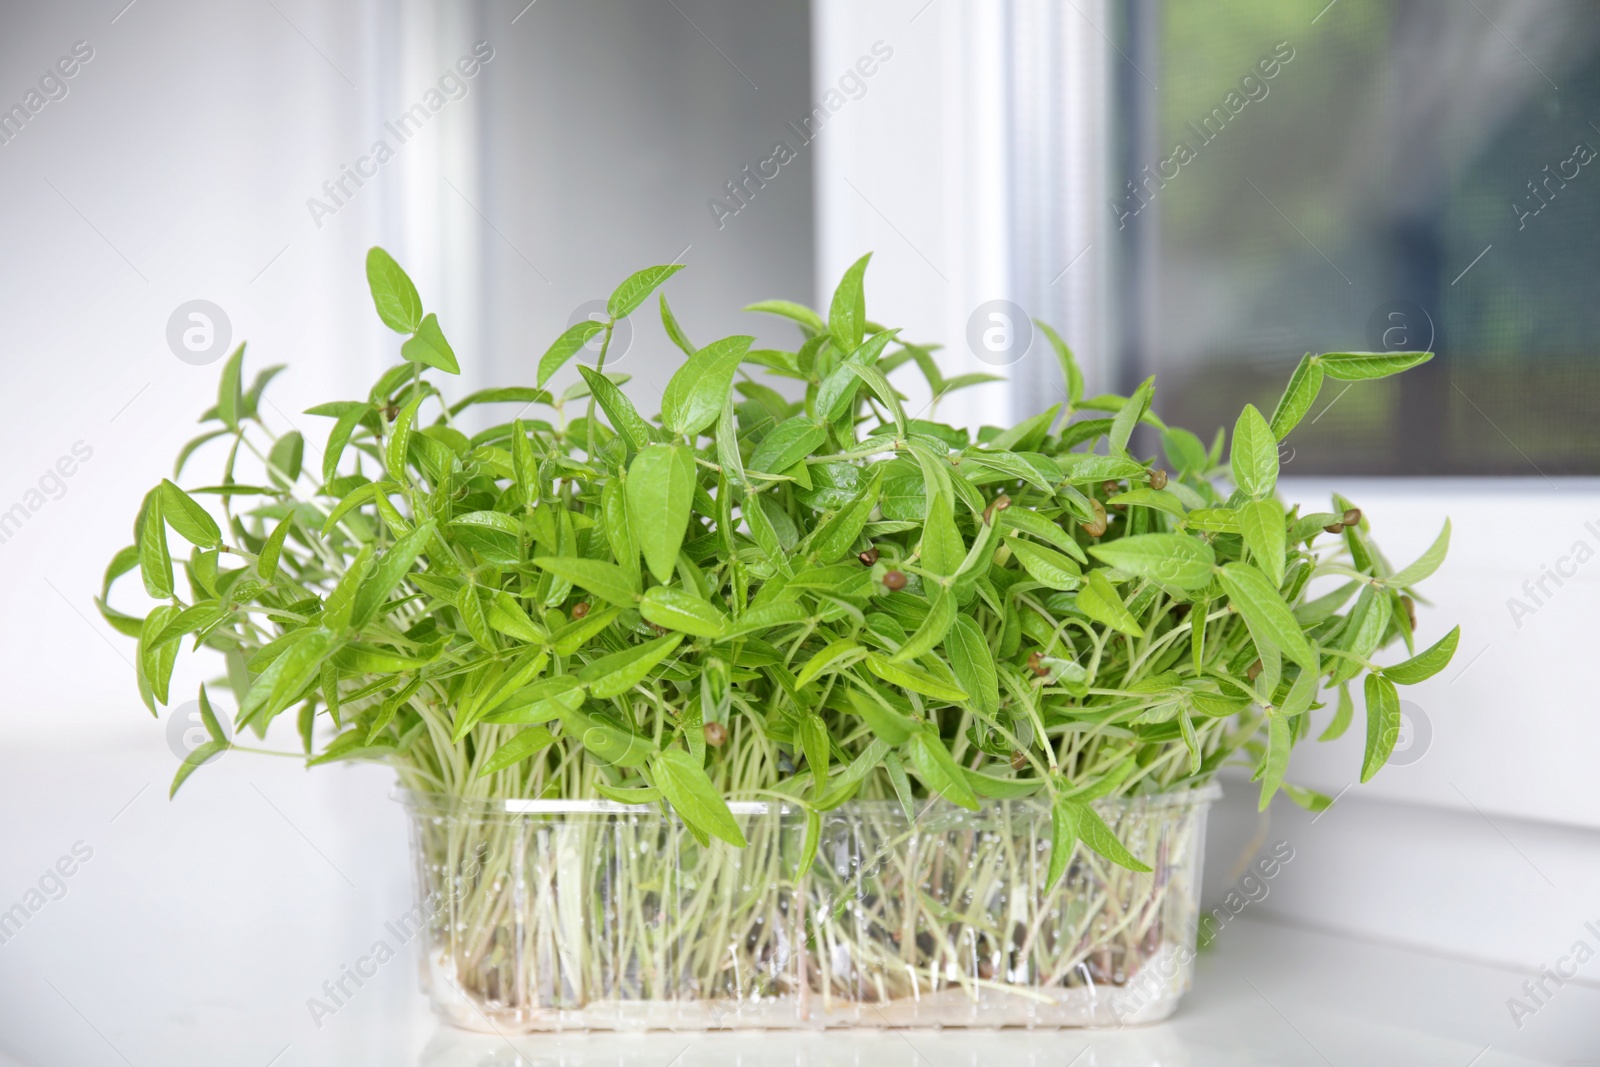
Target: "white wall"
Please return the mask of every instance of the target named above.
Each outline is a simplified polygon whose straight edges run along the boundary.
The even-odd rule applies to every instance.
[[[799,2],[750,9],[716,0],[588,5],[367,0],[340,6],[293,0],[239,7],[142,1],[120,11],[77,1],[0,15],[0,102],[20,101],[32,82],[80,40],[94,55],[11,143],[0,146],[0,221],[7,240],[0,281],[8,340],[0,352],[10,417],[0,422],[0,510],[38,505],[0,546],[0,579],[12,593],[0,618],[0,658],[10,683],[0,722],[6,741],[151,730],[133,685],[133,644],[100,622],[92,603],[106,561],[127,542],[140,497],[163,476],[214,395],[221,364],[189,366],[167,348],[166,321],[181,302],[203,297],[225,309],[235,341],[250,340],[247,368],[290,364],[269,392],[272,424],[302,428],[314,463],[329,422],[299,413],[322,400],[360,396],[400,346],[373,313],[362,270],[365,248],[381,242],[407,267],[456,348],[465,373],[455,389],[529,381],[535,362],[581,300],[603,296],[633,269],[682,257],[689,267],[670,287],[681,322],[700,343],[746,328],[770,344],[793,341],[792,327],[738,310],[766,296],[811,300],[811,156],[802,156],[720,231],[706,204],[806,111],[807,11]],[[386,125],[421,100],[481,41],[493,54],[404,144]],[[620,366],[660,388],[682,357],[665,342],[653,313],[639,315],[634,352]],[[307,204],[382,139],[395,155],[330,215]],[[172,691],[189,695],[216,667],[182,655]],[[59,486],[37,484],[78,442],[93,455]],[[186,471],[185,485],[214,482],[221,456],[202,450]],[[125,610],[144,612],[136,576],[118,586]]]
[[[375,235],[379,195],[370,191],[318,229],[304,201],[369,143],[378,124],[365,85],[373,75],[368,10],[285,0],[275,6],[135,5],[68,3],[9,9],[0,18],[0,101],[19,101],[41,74],[79,40],[93,48],[93,58],[68,82],[68,96],[46,105],[0,153],[0,210],[7,253],[0,257],[0,295],[8,337],[0,354],[8,416],[0,422],[0,507],[40,505],[0,547],[0,581],[9,591],[0,621],[0,655],[8,683],[0,727],[11,745],[28,736],[151,728],[133,690],[132,642],[108,633],[91,604],[104,563],[131,538],[131,519],[144,492],[170,471],[172,458],[214,396],[220,363],[194,367],[177,359],[164,340],[168,317],[181,302],[203,297],[224,308],[236,340],[250,339],[248,367],[293,363],[271,393],[276,424],[297,423],[314,443],[326,433],[298,411],[326,397],[354,395],[396,349],[369,311],[360,257]],[[93,454],[56,492],[30,496],[46,473],[79,442]]]

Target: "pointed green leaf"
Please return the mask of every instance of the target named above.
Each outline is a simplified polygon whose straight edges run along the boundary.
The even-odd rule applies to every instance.
[[[1045,335],[1055,352],[1061,371],[1069,402],[1069,407],[1076,408],[1082,399],[1084,388],[1084,379],[1071,350],[1055,329],[1043,321],[1036,319],[1035,323]]]
[[[226,360],[219,383],[217,414],[221,421],[232,430],[238,432],[243,415],[242,370],[242,362],[246,346],[242,342]]]
[[[1281,504],[1273,497],[1248,502],[1239,508],[1237,514],[1241,533],[1252,560],[1267,576],[1275,588],[1282,586],[1285,571],[1287,538],[1285,513]]]
[[[945,641],[945,649],[953,671],[961,686],[968,694],[975,709],[984,716],[993,717],[999,712],[1000,698],[994,659],[979,623],[970,615],[962,613],[957,615]]]
[[[1184,590],[1201,590],[1210,584],[1215,563],[1215,557],[1211,546],[1198,538],[1178,533],[1152,533],[1124,537],[1090,546],[1089,553],[1105,563],[1127,574]]]
[[[1367,737],[1361,777],[1363,783],[1369,781],[1388,760],[1397,742],[1401,725],[1401,714],[1398,693],[1393,682],[1386,677],[1369,673],[1364,684],[1367,720]]]
[[[869,252],[848,268],[834,294],[830,305],[828,327],[835,345],[841,352],[850,353],[860,345],[865,334],[864,274],[871,256]]]
[[[1278,478],[1279,462],[1276,439],[1266,421],[1255,407],[1247,404],[1235,425],[1230,462],[1232,477],[1236,486],[1249,497],[1258,499],[1271,494]]]
[[[438,324],[436,315],[430,312],[421,321],[414,336],[403,343],[401,350],[401,357],[408,362],[426,365],[451,374],[460,374],[460,368],[455,355]]]
[[[1076,811],[1069,803],[1058,799],[1052,805],[1052,826],[1050,860],[1045,885],[1046,892],[1054,888],[1064,876],[1078,840]]]
[[[1111,428],[1107,436],[1114,453],[1124,453],[1133,430],[1149,409],[1153,397],[1155,378],[1152,376],[1145,379],[1118,411],[1112,422]]]
[[[1265,811],[1274,795],[1281,786],[1286,771],[1292,744],[1292,729],[1287,717],[1281,714],[1273,714],[1268,719],[1268,744],[1262,781],[1258,811]]]
[[[961,703],[969,698],[966,692],[945,681],[923,668],[909,663],[897,663],[875,652],[867,656],[865,662],[873,674],[889,683],[938,700]]]
[[[659,299],[660,315],[664,329],[670,339],[687,356],[692,356],[697,348],[687,336],[677,321],[670,308],[663,292]]]
[[[1059,802],[1070,811],[1077,837],[1090,849],[1116,864],[1137,872],[1148,873],[1153,869],[1135,857],[1120,841],[1099,815],[1088,803],[1068,800]]]
[[[409,334],[417,330],[423,315],[420,297],[412,281],[398,264],[384,249],[375,246],[369,250],[366,260],[366,274],[376,309],[380,318],[385,324],[398,333]]]
[[[1431,546],[1414,562],[1385,580],[1385,584],[1393,588],[1400,589],[1412,586],[1432,575],[1442,563],[1448,551],[1451,532],[1450,520],[1446,519],[1443,529]]]
[[[920,727],[916,721],[888,707],[871,693],[853,688],[846,691],[847,698],[856,712],[866,723],[875,736],[890,746],[898,746],[905,743]]]
[[[667,801],[685,822],[738,848],[746,847],[747,842],[735,818],[700,764],[688,753],[679,749],[666,749],[650,760],[655,782]]]
[[[684,633],[675,633],[598,659],[584,666],[578,673],[578,677],[589,689],[591,695],[598,699],[621,695],[643,681],[657,665],[675,650],[684,639]]]
[[[1051,589],[1069,591],[1079,588],[1082,583],[1081,570],[1075,561],[1061,553],[1020,539],[1010,539],[1007,543],[1013,554],[1031,578]]]
[[[604,561],[574,557],[536,557],[532,562],[537,566],[565,581],[570,582],[603,599],[622,607],[633,607],[639,597],[637,585],[621,567]]]
[[[646,592],[639,605],[640,613],[645,620],[667,629],[679,631],[690,635],[715,639],[723,635],[728,623],[727,617],[707,601],[686,591],[666,586],[655,586]]]
[[[625,492],[629,525],[639,543],[650,571],[660,583],[668,581],[676,567],[678,552],[688,528],[696,481],[695,464],[691,450],[681,445],[652,444],[638,453],[629,468]]]
[[[1300,361],[1275,409],[1270,421],[1270,427],[1275,439],[1282,442],[1308,412],[1319,392],[1324,378],[1323,365],[1308,354]]]
[[[397,540],[375,564],[370,575],[358,590],[351,618],[351,626],[360,630],[376,617],[391,593],[400,586],[426,548],[433,535],[435,528],[433,520],[428,519]]]
[[[1431,647],[1412,658],[1391,667],[1382,668],[1382,676],[1397,685],[1412,685],[1417,684],[1439,673],[1451,660],[1458,646],[1460,630],[1458,625]]]
[[[478,772],[478,777],[484,777],[517,764],[537,754],[554,743],[555,739],[546,727],[535,725],[520,731],[491,755]]]
[[[646,448],[652,441],[651,427],[617,385],[604,375],[580,364],[577,370],[589,386],[591,393],[604,411],[615,429],[625,437],[635,450]]]
[[[943,586],[935,586],[932,592],[928,614],[918,628],[891,658],[892,662],[903,663],[914,660],[930,652],[943,641],[957,615],[957,603],[955,594]]]
[[[1077,594],[1076,605],[1086,616],[1130,637],[1142,637],[1144,632],[1132,614],[1128,611],[1121,598],[1102,570],[1096,569],[1089,572],[1084,586]]]
[[[146,592],[152,597],[159,599],[172,597],[174,588],[170,551],[167,540],[166,523],[163,516],[164,494],[159,487],[146,495],[142,513],[142,527],[139,532],[138,551],[141,575]]]
[[[169,479],[161,482],[161,514],[166,523],[175,531],[191,543],[202,548],[215,548],[222,543],[220,530],[215,520],[202,506]]]
[[[731,389],[735,373],[754,339],[748,336],[733,336],[716,341],[695,353],[670,379],[662,398],[662,423],[674,434],[693,437],[715,421]]]
[[[419,390],[397,415],[391,427],[385,450],[386,469],[395,480],[403,484],[407,481],[406,469],[410,438],[417,413],[425,394]]]
[[[1317,673],[1320,665],[1297,622],[1275,587],[1263,572],[1251,564],[1234,562],[1226,565],[1218,572],[1218,578],[1233,605],[1244,618],[1252,634],[1271,643],[1304,669]]]
[[[1383,378],[1417,366],[1432,359],[1433,352],[1351,352],[1347,353],[1325,353],[1315,358],[1330,378],[1343,381],[1359,381]]]
[[[822,334],[827,332],[827,327],[820,316],[812,309],[787,300],[767,300],[748,305],[743,310],[747,312],[766,313],[786,318],[799,324],[813,334]]]
[[[1345,733],[1353,717],[1353,704],[1348,685],[1339,685],[1339,690],[1336,714],[1317,740],[1324,742],[1336,740]]]
[[[937,733],[930,728],[920,729],[911,737],[909,750],[913,765],[929,790],[962,807],[975,811],[979,810],[980,804],[965,776]]]
[[[750,470],[768,473],[778,473],[787,470],[809,455],[827,440],[827,426],[803,414],[787,419],[771,429],[752,452],[748,466]]]
[[[813,655],[795,677],[795,689],[802,688],[826,671],[837,671],[860,657],[866,651],[855,641],[847,638],[834,641]]]
[[[536,385],[542,388],[557,371],[575,355],[596,334],[604,329],[602,324],[591,319],[585,319],[570,327],[554,341],[541,358],[538,367]]]
[[[607,313],[614,320],[619,320],[627,316],[639,307],[650,294],[675,273],[683,268],[683,263],[649,267],[634,273],[617,286],[609,298],[607,304]]]

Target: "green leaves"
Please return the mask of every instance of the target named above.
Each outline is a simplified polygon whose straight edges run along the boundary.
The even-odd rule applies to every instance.
[[[368,250],[366,261],[366,275],[376,309],[381,320],[394,331],[404,334],[415,333],[421,324],[423,315],[421,299],[412,281],[400,266],[384,249],[375,246]]]
[[[1013,554],[1033,580],[1051,589],[1069,591],[1076,589],[1082,584],[1081,571],[1075,561],[1059,552],[1018,539],[1012,539],[1007,543]]]
[[[1364,682],[1367,722],[1367,738],[1360,781],[1364,783],[1370,780],[1387,761],[1397,742],[1401,725],[1401,714],[1398,693],[1394,682],[1387,677],[1369,673]]]
[[[1153,869],[1129,852],[1090,804],[1083,801],[1057,798],[1053,807],[1053,823],[1051,873],[1046,882],[1052,886],[1066,866],[1066,858],[1057,859],[1056,852],[1064,843],[1069,856],[1071,842],[1081,840],[1084,845],[1113,863],[1137,872],[1148,873]],[[1059,861],[1061,870],[1056,870]]]
[[[616,384],[603,374],[580,365],[578,371],[588,385],[591,393],[609,418],[614,428],[626,438],[635,450],[643,449],[651,443],[653,436],[650,424],[642,417]]]
[[[1343,381],[1359,381],[1383,378],[1417,366],[1432,359],[1433,352],[1350,352],[1346,353],[1326,353],[1313,358],[1323,369],[1328,377]]]
[[[445,338],[434,314],[430,312],[418,325],[415,335],[402,344],[401,357],[408,362],[422,364],[453,374],[460,374],[460,368],[452,348]]]
[[[1277,440],[1267,422],[1253,405],[1246,405],[1235,425],[1230,462],[1231,473],[1235,485],[1248,496],[1259,499],[1271,494],[1275,486],[1279,469]]]
[[[865,333],[864,273],[871,257],[870,252],[855,262],[846,272],[833,296],[829,311],[828,330],[836,347],[843,353],[852,352],[861,344]]]
[[[585,319],[570,327],[552,343],[539,361],[536,383],[540,388],[594,336],[605,328],[602,324],[591,319]]]
[[[1273,796],[1282,785],[1292,745],[1292,729],[1287,715],[1281,714],[1270,715],[1267,722],[1268,730],[1268,744],[1263,773],[1258,811],[1265,812]]]
[[[1447,666],[1453,657],[1459,643],[1460,627],[1456,626],[1435,644],[1423,652],[1399,664],[1381,669],[1382,676],[1397,685],[1412,685],[1417,684],[1437,674]]]
[[[1282,505],[1273,497],[1249,502],[1239,508],[1237,514],[1240,530],[1253,562],[1268,576],[1274,588],[1281,586],[1284,580],[1287,543],[1286,518]]]
[[[139,525],[137,546],[141,576],[147,593],[152,597],[162,599],[173,595],[173,573],[163,514],[164,494],[159,487],[146,495]]]
[[[688,592],[664,586],[658,586],[646,591],[638,608],[645,620],[667,629],[705,638],[719,638],[727,627],[727,617],[705,600]]]
[[[1320,664],[1293,614],[1279,595],[1277,589],[1259,569],[1248,563],[1228,563],[1217,573],[1218,579],[1233,605],[1244,618],[1259,647],[1263,643],[1269,643],[1303,668],[1314,673],[1319,672]]]
[[[934,699],[950,702],[960,702],[968,699],[968,694],[957,686],[940,678],[927,670],[909,663],[898,663],[875,652],[869,654],[865,661],[868,668],[874,675],[891,684]]]
[[[854,545],[877,503],[881,482],[881,468],[879,468],[854,500],[822,525],[817,531],[810,545],[809,557],[816,563],[825,564],[831,563],[843,555]]]
[[[683,268],[683,264],[672,264],[646,268],[631,275],[614,290],[607,302],[607,313],[613,321],[622,319],[641,306],[651,293],[675,273]]]
[[[477,776],[481,778],[515,765],[533,756],[554,744],[555,737],[543,726],[533,726],[517,733],[511,740],[500,746],[480,768]]]
[[[675,651],[685,636],[679,633],[650,641],[623,651],[599,658],[584,666],[577,674],[578,680],[587,686],[591,695],[597,698],[606,698],[621,695],[642,682],[660,662]]]
[[[594,364],[565,392],[545,389],[552,377],[659,291],[679,265],[652,266],[623,280],[600,315],[568,328],[540,358],[535,379],[482,388],[446,407],[430,370],[458,371],[456,354],[402,269],[376,248],[366,269],[378,316],[402,337],[401,356],[364,394],[309,409],[334,421],[321,462],[307,473],[304,439],[257,417],[273,367],[245,387],[242,347],[225,362],[208,430],[181,449],[180,466],[214,458],[218,471],[186,491],[175,474],[144,497],[132,539],[107,569],[97,606],[114,629],[136,638],[138,691],[152,711],[168,700],[180,644],[222,653],[245,727],[262,731],[291,707],[310,763],[379,759],[413,780],[489,799],[566,796],[577,787],[624,804],[670,803],[697,840],[745,841],[724,797],[781,796],[805,811],[806,842],[774,859],[806,869],[824,846],[823,814],[855,796],[892,797],[912,816],[938,796],[960,805],[1047,795],[1052,805],[1050,884],[1115,863],[1147,870],[1117,839],[1106,797],[1189,788],[1248,753],[1266,802],[1281,789],[1303,805],[1320,800],[1283,779],[1323,682],[1341,694],[1329,737],[1353,720],[1348,684],[1368,672],[1368,778],[1391,752],[1398,713],[1394,685],[1424,681],[1451,661],[1460,631],[1392,668],[1371,663],[1386,642],[1414,639],[1407,592],[1441,566],[1450,528],[1414,563],[1393,573],[1361,523],[1321,537],[1351,504],[1336,496],[1330,513],[1287,515],[1275,496],[1279,439],[1311,416],[1323,380],[1364,381],[1422,361],[1426,353],[1335,353],[1302,358],[1269,421],[1251,406],[1209,445],[1152,413],[1153,379],[1128,396],[1084,397],[1082,372],[1059,334],[1040,324],[1061,366],[1068,404],[977,434],[907,412],[887,375],[914,362],[937,397],[990,376],[943,377],[932,351],[867,318],[864,256],[847,271],[825,315],[783,300],[750,306],[798,325],[798,348],[751,350],[748,336],[695,347],[660,296],[662,327],[686,357],[659,402]],[[110,607],[114,581],[136,566],[153,604],[142,619]],[[229,743],[201,691],[208,742],[178,769],[174,787]],[[1160,432],[1165,467],[1129,452],[1140,424]]]
[[[1385,579],[1385,584],[1394,588],[1406,588],[1414,585],[1432,575],[1442,563],[1448,551],[1451,529],[1450,521],[1446,519],[1443,529],[1434,542],[1416,561]]]
[[[966,691],[973,706],[981,714],[992,717],[998,713],[1000,706],[1000,697],[994,657],[979,625],[970,615],[957,614],[945,640],[945,648],[953,671],[962,689]]]
[[[222,544],[220,529],[209,513],[189,495],[169,480],[163,480],[160,487],[162,518],[184,539],[201,548],[214,548]]]
[[[655,784],[681,818],[692,828],[720,839],[738,848],[746,847],[746,839],[726,803],[698,762],[686,752],[676,749],[668,749],[657,754],[650,763]]]
[[[979,801],[958,765],[936,732],[930,729],[919,729],[910,737],[909,751],[912,762],[919,776],[930,790],[959,806],[975,811],[979,810]]]
[[[734,336],[717,341],[696,352],[672,377],[663,393],[662,420],[666,428],[674,434],[692,437],[715,422],[731,389],[734,375],[754,339],[748,336]]]
[[[230,355],[224,365],[219,384],[217,411],[218,417],[230,430],[239,431],[241,419],[244,415],[244,398],[242,390],[242,362],[246,345],[242,342]]]
[[[599,597],[620,607],[632,607],[639,598],[637,581],[618,565],[599,560],[571,557],[536,557],[532,562],[541,569],[578,586]]]
[[[397,415],[390,429],[390,434],[385,449],[385,466],[391,477],[403,485],[408,479],[406,471],[408,451],[412,429],[419,407],[425,395],[418,391]]]
[[[1185,534],[1169,533],[1153,533],[1125,537],[1090,546],[1089,553],[1109,565],[1128,574],[1185,590],[1201,590],[1210,584],[1215,558],[1212,547],[1200,539]]]
[[[630,528],[638,542],[650,571],[660,583],[668,581],[676,565],[678,552],[688,527],[696,480],[693,454],[686,446],[653,444],[640,451],[630,466],[626,486],[627,515]]]
[[[1322,363],[1308,354],[1298,364],[1271,418],[1270,427],[1275,440],[1282,441],[1294,428],[1308,412],[1319,392],[1324,378],[1324,371]]]
[[[1144,636],[1144,631],[1135,618],[1128,610],[1117,591],[1101,569],[1089,572],[1086,583],[1077,596],[1075,603],[1079,610],[1088,617],[1105,625],[1116,631],[1136,638]]]
[[[827,439],[827,427],[804,415],[796,415],[780,423],[769,432],[751,454],[748,464],[749,470],[776,474],[784,472],[809,455]]]

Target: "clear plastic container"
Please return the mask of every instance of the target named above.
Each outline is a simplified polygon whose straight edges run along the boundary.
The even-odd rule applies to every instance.
[[[798,807],[759,803],[731,805],[749,846],[699,845],[676,818],[657,809],[594,801],[475,801],[407,793],[418,891],[417,923],[425,927],[423,979],[435,1010],[459,1027],[498,1032],[670,1029],[1103,1026],[1152,1022],[1168,1016],[1191,984],[1206,813],[1219,791],[1213,786],[1189,793],[1098,801],[1095,808],[1132,852],[1155,869],[1146,875],[1117,867],[1079,845],[1061,883],[1045,891],[1052,842],[1048,805],[1035,799],[992,802],[978,813],[936,801],[911,820],[895,802],[855,801],[824,815],[815,862],[797,879],[807,820]]]

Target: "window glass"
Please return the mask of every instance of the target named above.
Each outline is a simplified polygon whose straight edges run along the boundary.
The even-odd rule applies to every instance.
[[[1348,387],[1332,381],[1285,451],[1286,473],[1555,475],[1600,471],[1596,408],[1600,395],[1600,242],[1600,5],[1572,3],[1340,0],[1326,7],[1266,0],[1124,8],[1111,209],[1120,270],[1123,385],[1159,370],[1161,414],[1203,432],[1229,423],[1242,397],[1268,411],[1303,352],[1431,348],[1436,360],[1397,379]]]

